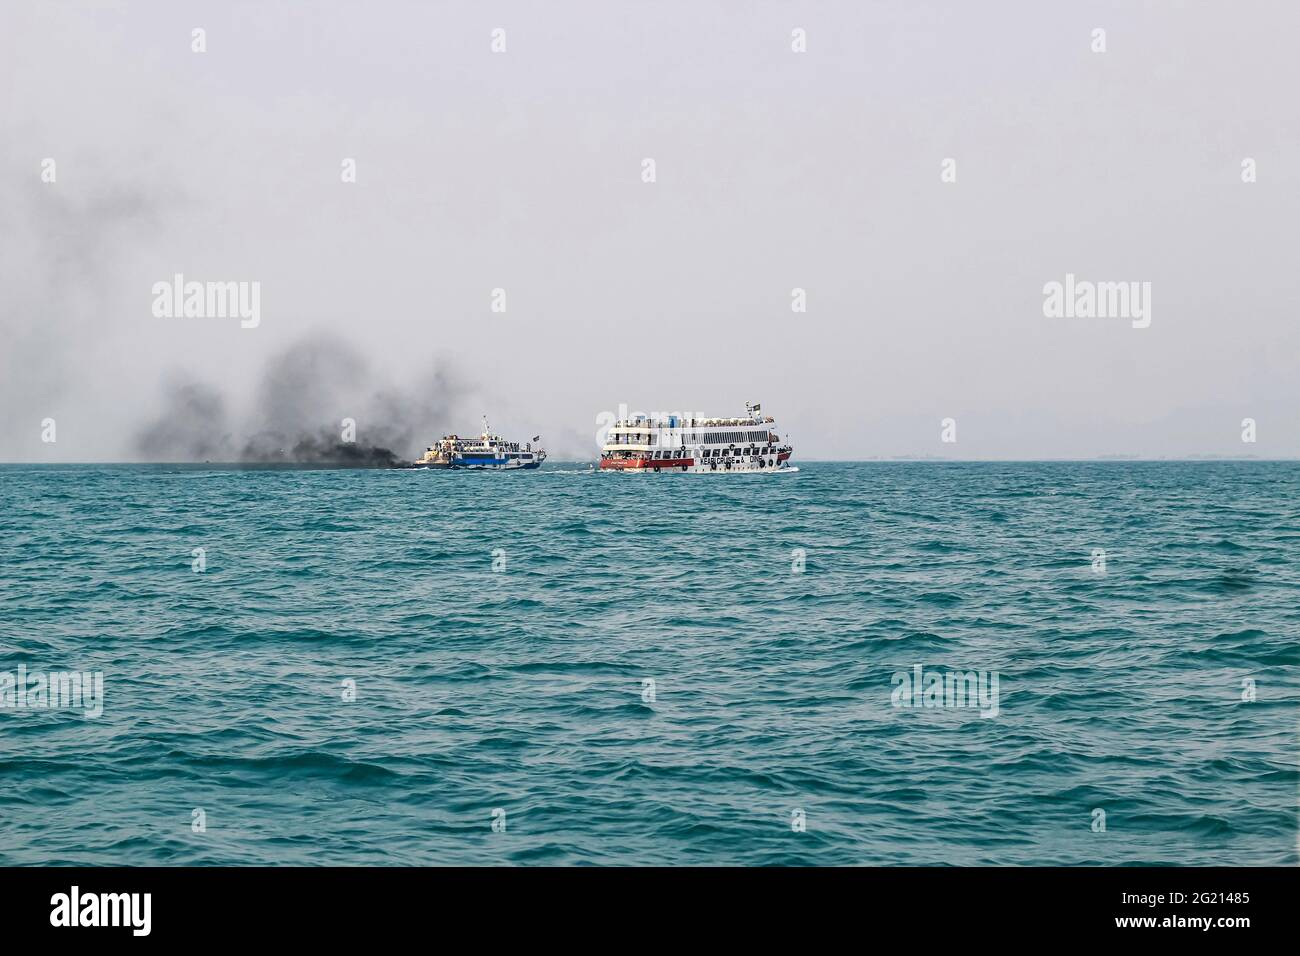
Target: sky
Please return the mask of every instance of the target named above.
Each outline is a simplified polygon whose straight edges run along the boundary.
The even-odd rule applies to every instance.
[[[296,426],[334,428],[345,418],[413,454],[444,431],[476,434],[486,413],[494,429],[520,441],[540,433],[554,457],[595,457],[601,417],[624,409],[730,415],[760,401],[800,460],[919,456],[983,459],[1300,455],[1300,242],[1299,5],[1291,2],[759,2],[349,3],[204,2],[46,3],[12,0],[0,6],[0,462],[174,460],[219,454],[291,413]],[[1149,283],[1149,326],[1117,316],[1044,314],[1046,284],[1079,281]],[[156,282],[258,282],[257,327],[230,316],[156,315]],[[192,439],[215,429],[234,437],[228,447]]]

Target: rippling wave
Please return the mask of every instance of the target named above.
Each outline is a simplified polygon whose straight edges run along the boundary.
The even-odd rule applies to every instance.
[[[0,708],[0,863],[181,864],[705,864],[1296,864],[1300,736],[1300,464],[1228,463],[810,463],[788,476],[611,476],[560,463],[533,474],[116,467],[0,467],[0,669],[103,671],[103,716],[88,719],[76,711]],[[895,707],[896,678],[916,668],[999,674],[997,716],[967,707]]]

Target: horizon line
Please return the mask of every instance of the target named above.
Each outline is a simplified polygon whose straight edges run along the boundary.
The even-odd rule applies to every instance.
[[[1151,457],[1136,455],[1109,455],[1086,457],[999,458],[964,458],[937,456],[879,456],[868,458],[799,458],[802,463],[857,464],[918,463],[923,464],[982,463],[1075,463],[1090,462],[1115,464],[1157,462],[1208,463],[1233,461],[1259,463],[1300,462],[1300,456],[1269,457],[1216,455]],[[403,470],[385,465],[358,465],[340,461],[309,462],[305,461],[206,461],[184,460],[132,461],[108,460],[65,461],[30,461],[0,460],[0,467],[19,466],[194,466],[254,468],[259,467],[295,467],[348,470]],[[550,458],[552,462],[575,463],[597,462],[597,456],[590,458]]]

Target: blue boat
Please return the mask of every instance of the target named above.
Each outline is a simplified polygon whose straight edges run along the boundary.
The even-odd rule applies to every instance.
[[[454,434],[446,436],[428,447],[424,455],[412,463],[412,467],[434,469],[492,470],[497,471],[538,469],[547,456],[541,446],[534,448],[541,436],[536,436],[528,443],[510,442],[491,432],[485,417],[483,434],[476,438],[462,438]]]

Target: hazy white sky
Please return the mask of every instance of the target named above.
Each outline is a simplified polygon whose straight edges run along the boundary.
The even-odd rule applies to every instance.
[[[464,385],[432,418],[465,433],[486,413],[511,438],[542,433],[557,454],[593,454],[598,413],[620,407],[730,414],[760,400],[804,457],[835,458],[927,454],[972,458],[1202,454],[1300,455],[1297,225],[1300,221],[1300,5],[1293,3],[792,2],[318,3],[6,3],[0,19],[0,461],[131,460],[140,423],[167,416],[166,381],[208,382],[255,424],[262,371],[284,349],[332,335],[355,344],[369,363],[359,393],[449,369]],[[179,272],[189,279],[261,282],[261,326],[242,330],[237,319],[154,317],[152,285]],[[1151,327],[1136,330],[1127,319],[1045,318],[1042,286],[1069,273],[1088,280],[1151,282]],[[1258,420],[1258,443],[1240,442],[1242,418]],[[944,417],[957,419],[957,444],[939,442]],[[357,183],[340,182],[343,158],[356,158]],[[57,443],[41,443],[43,418],[57,420]],[[492,289],[506,289],[507,312],[490,311]],[[807,313],[791,312],[793,288],[806,289]],[[206,53],[191,51],[193,28],[206,30]],[[1242,183],[1243,159],[1255,159],[1258,181]],[[946,157],[956,159],[956,183],[940,181]],[[794,29],[806,30],[807,53],[791,51]],[[43,159],[56,160],[56,182],[41,182]],[[657,181],[642,182],[642,159],[655,159]],[[491,52],[493,29],[505,29],[506,52]],[[1106,52],[1093,53],[1093,29],[1105,29]]]

